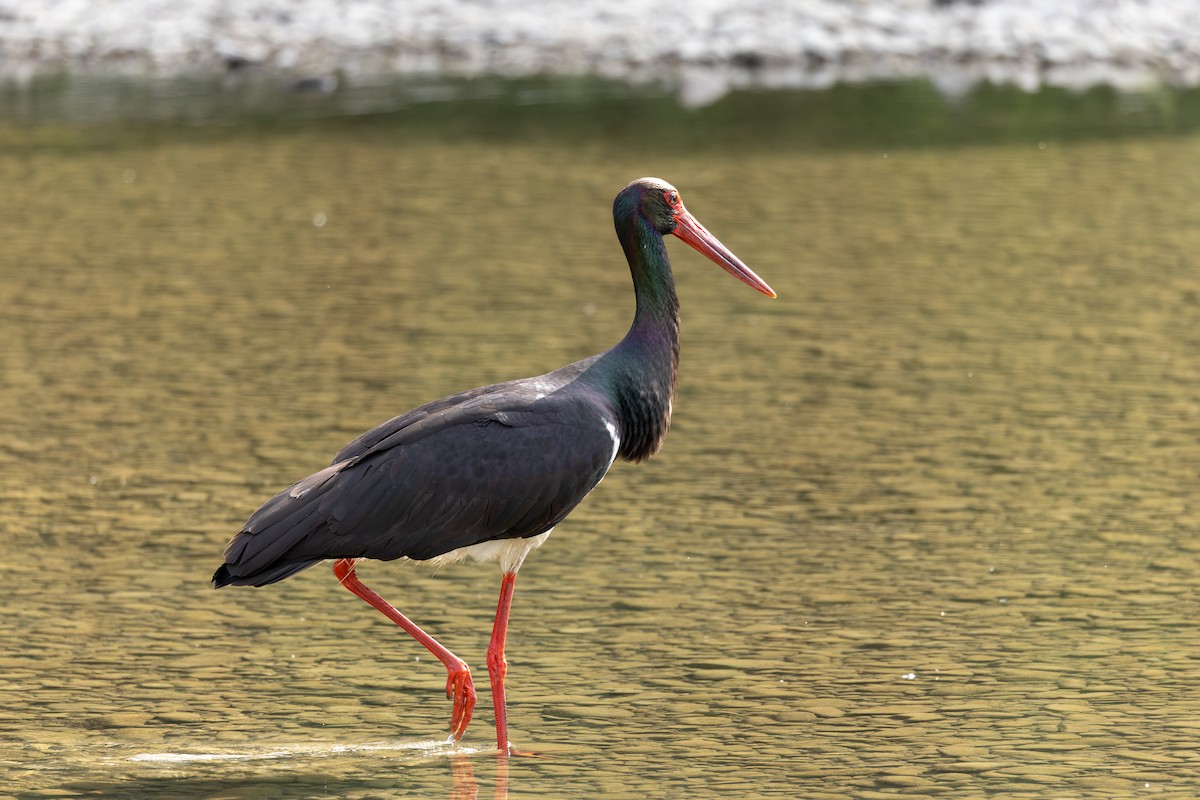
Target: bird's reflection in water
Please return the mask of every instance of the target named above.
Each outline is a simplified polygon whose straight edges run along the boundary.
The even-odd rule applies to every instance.
[[[453,784],[450,800],[478,800],[480,788],[475,776],[471,760],[465,755],[459,754],[451,757],[451,773]],[[499,752],[496,757],[496,774],[493,795],[493,800],[508,800],[508,755]]]

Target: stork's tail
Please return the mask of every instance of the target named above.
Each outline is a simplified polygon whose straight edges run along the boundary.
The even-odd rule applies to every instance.
[[[335,483],[334,479],[349,462],[343,462],[333,465],[298,482],[269,500],[250,517],[242,531],[231,540],[225,551],[225,561],[211,577],[214,588],[235,585],[261,586],[276,582],[320,562],[326,558],[304,553],[303,543],[312,535],[327,526],[328,515],[323,507],[326,493]]]

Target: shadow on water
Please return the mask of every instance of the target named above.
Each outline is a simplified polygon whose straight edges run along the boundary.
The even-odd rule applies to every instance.
[[[201,768],[200,774],[144,775],[114,779],[71,781],[60,788],[81,797],[118,797],[134,800],[165,797],[192,800],[204,798],[273,798],[378,796],[379,792],[400,792],[417,791],[428,797],[444,796],[451,800],[506,799],[509,795],[509,764],[506,758],[485,754],[452,753],[444,769],[440,758],[422,752],[399,760],[357,765],[353,775],[341,774],[334,770],[320,771],[309,768],[292,771],[277,769],[268,773],[247,773],[242,755],[231,755],[228,761],[217,755]],[[199,765],[201,756],[193,756],[188,760],[160,761],[156,766],[178,770],[182,765]],[[289,754],[265,753],[253,758],[285,760]],[[20,793],[15,796],[21,800],[43,797],[42,793]]]
[[[129,781],[85,781],[66,784],[63,789],[85,797],[122,797],[131,799],[168,797],[189,800],[203,798],[232,798],[350,796],[369,790],[395,790],[406,788],[394,782],[370,778],[334,778],[318,773],[244,777],[235,776],[206,778],[174,777],[142,778]],[[15,795],[22,800],[44,796],[38,793]],[[470,793],[462,797],[473,797]]]

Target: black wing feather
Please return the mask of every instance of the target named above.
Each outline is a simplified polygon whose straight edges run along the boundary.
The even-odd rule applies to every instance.
[[[599,482],[612,462],[615,444],[607,427],[613,425],[606,407],[591,393],[577,389],[539,397],[517,382],[465,392],[397,417],[356,439],[340,452],[341,460],[279,493],[254,513],[226,550],[226,562],[214,577],[214,584],[264,585],[328,558],[427,559],[486,540],[535,536],[555,526]]]

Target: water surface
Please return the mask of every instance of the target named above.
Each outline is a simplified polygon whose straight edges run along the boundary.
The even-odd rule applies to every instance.
[[[0,626],[0,772],[12,796],[241,797],[543,796],[550,797],[1193,797],[1200,714],[1197,504],[1200,146],[1189,96],[975,96],[955,106],[912,87],[873,87],[839,96],[736,96],[694,113],[652,97],[516,103],[506,96],[403,108],[362,118],[201,113],[198,127],[163,119],[33,114],[0,125],[1,448],[5,610]],[[646,466],[620,465],[521,570],[509,643],[510,723],[515,744],[545,752],[497,769],[483,659],[500,578],[493,566],[463,565],[432,575],[413,564],[365,564],[362,577],[476,667],[482,702],[461,748],[443,745],[449,714],[441,666],[317,567],[269,589],[211,591],[207,582],[231,533],[273,491],[319,467],[356,433],[418,403],[473,385],[546,371],[615,343],[633,313],[628,274],[611,229],[610,199],[629,180],[650,173],[676,183],[692,211],[780,293],[772,302],[672,244],[683,309],[683,361],[673,429],[664,452]]]

